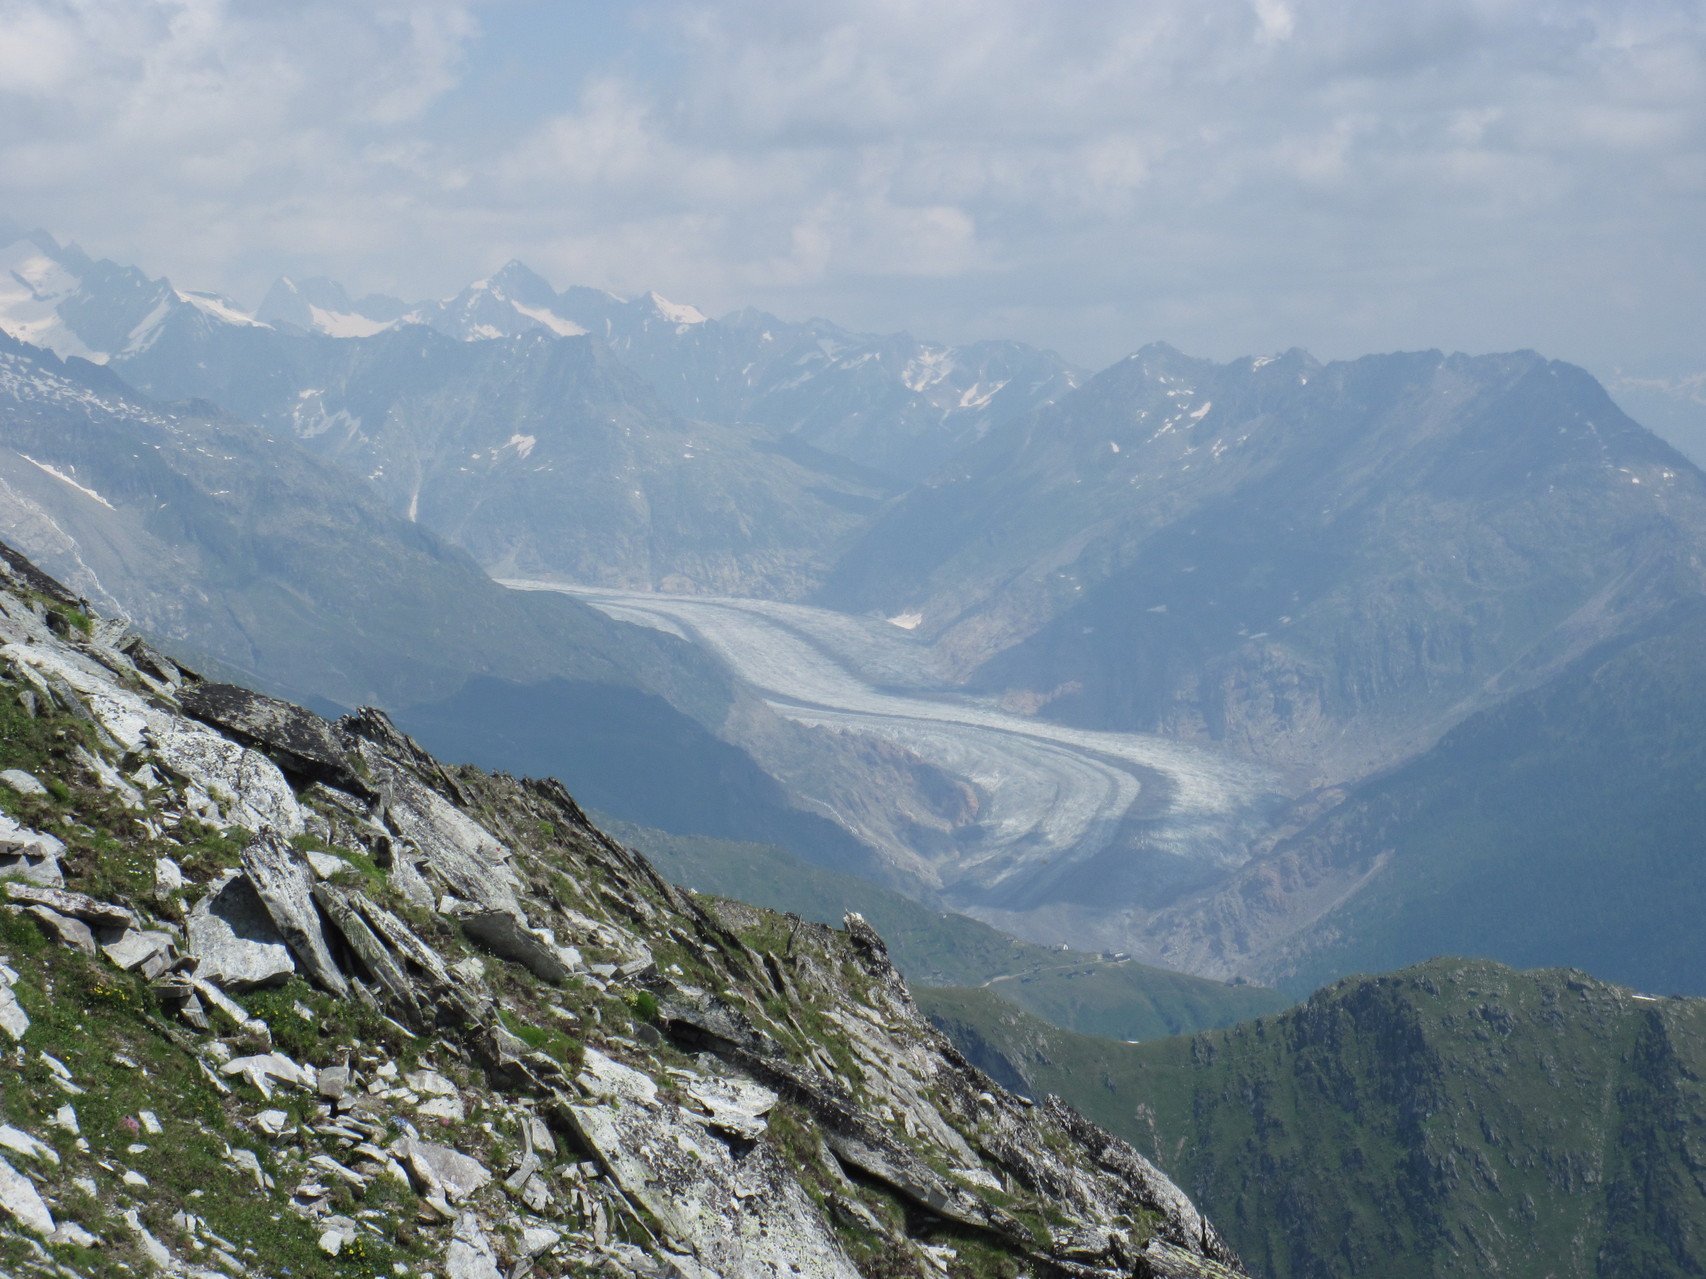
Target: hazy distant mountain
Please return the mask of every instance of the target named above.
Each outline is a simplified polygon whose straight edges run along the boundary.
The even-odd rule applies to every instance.
[[[408,305],[402,301],[380,295],[371,295],[358,301],[351,300],[341,284],[324,277],[316,277],[297,282],[284,277],[275,282],[254,314],[254,319],[287,332],[318,333],[334,337],[370,336],[394,323],[409,310]]]
[[[170,317],[191,324],[246,327],[256,324],[231,301],[217,294],[176,291],[166,280],[151,280],[135,268],[91,259],[76,246],[60,246],[44,232],[36,231],[0,244],[0,330],[22,341],[50,349],[63,357],[78,356],[102,362],[113,356],[146,349]]]
[[[1551,682],[1470,718],[1413,763],[1353,787],[1343,802],[1280,847],[1204,911],[1268,944],[1248,971],[1281,979],[1296,993],[1344,972],[1385,970],[1440,953],[1476,953],[1519,966],[1565,963],[1650,991],[1706,994],[1706,858],[1702,857],[1701,823],[1706,807],[1706,604],[1695,598],[1588,654]],[[1275,943],[1284,903],[1256,881],[1318,899],[1360,884],[1360,890],[1297,934]]]
[[[621,626],[565,597],[521,596],[498,587],[467,557],[424,529],[392,515],[359,482],[294,445],[227,417],[145,402],[105,369],[56,357],[0,336],[0,461],[6,537],[105,608],[121,608],[149,631],[289,692],[350,705],[364,701],[406,705],[451,694],[473,674],[498,673],[522,679],[558,674],[650,686],[714,716],[730,690],[692,650],[656,632]]]
[[[500,574],[666,589],[798,597],[816,586],[842,543],[881,502],[1004,414],[1026,410],[1070,388],[1074,375],[1056,358],[1010,342],[959,349],[848,333],[822,322],[796,326],[750,311],[721,322],[651,293],[631,302],[585,287],[559,292],[518,262],[443,302],[411,304],[377,295],[355,300],[330,279],[279,280],[252,318],[224,299],[182,292],[132,269],[93,260],[39,232],[11,244],[11,291],[0,295],[0,328],[112,366],[133,385],[159,400],[203,400],[296,437],[369,481],[397,512],[426,522]]]
[[[1303,353],[1217,365],[1154,346],[1114,366],[1056,405],[1001,427],[885,512],[842,561],[824,599],[850,609],[914,615],[972,685],[1070,722],[1202,736],[1325,781],[1359,776],[1422,748],[1463,715],[1556,674],[1569,660],[1706,589],[1706,475],[1622,414],[1587,373],[1531,354],[1473,357],[1427,352],[1321,365]]]
[[[748,308],[719,320],[653,293],[629,301],[599,290],[575,286],[559,293],[525,265],[512,261],[491,277],[476,282],[452,299],[411,305],[379,296],[354,302],[332,281],[277,282],[255,317],[282,327],[340,337],[369,336],[383,327],[422,324],[464,342],[541,332],[564,337],[592,334],[646,381],[670,408],[686,417],[718,423],[744,423],[854,462],[901,483],[918,480],[1002,417],[1027,411],[1068,392],[1080,376],[1058,357],[1015,342],[986,342],[957,347],[918,341],[905,334],[878,336],[852,333],[820,319],[797,325]]]
[[[798,596],[819,579],[837,545],[885,495],[843,463],[783,452],[750,430],[682,419],[593,338],[562,339],[540,332],[469,342],[456,341],[425,325],[404,325],[352,339],[176,324],[142,352],[113,360],[112,367],[149,394],[166,400],[204,399],[286,434],[359,476],[395,511],[451,539],[496,574],[670,590]]]
[[[66,356],[127,361],[148,351],[176,321],[178,350],[197,326],[206,344],[222,347],[221,327],[261,327],[285,334],[359,338],[416,324],[460,341],[481,341],[540,333],[562,338],[592,334],[652,387],[663,403],[684,417],[757,429],[799,457],[828,453],[877,473],[864,478],[880,487],[904,486],[928,473],[998,420],[1046,404],[1074,387],[1082,375],[1057,356],[1016,342],[990,341],[956,347],[895,335],[856,334],[822,320],[795,323],[749,309],[718,320],[652,292],[631,300],[579,285],[559,291],[518,261],[469,286],[453,298],[414,303],[378,294],[354,299],[331,279],[277,280],[252,316],[223,296],[178,290],[131,267],[93,259],[37,230],[0,247],[0,329]],[[141,380],[158,379],[167,360],[158,355],[136,364]]]

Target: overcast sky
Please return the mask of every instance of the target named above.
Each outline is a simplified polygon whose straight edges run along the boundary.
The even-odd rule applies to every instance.
[[[946,338],[1019,337],[1097,366],[1155,339],[1219,358],[1302,345],[1325,357],[1434,346],[1475,351],[1531,347],[1598,368],[1664,358],[1706,368],[1706,0],[1584,0],[928,0],[577,3],[569,0],[0,0],[0,212],[187,286],[225,290],[252,307],[275,274],[330,274],[356,290],[439,297],[517,256],[556,283],[658,292],[716,313],[751,303],[797,319],[817,313],[855,327]]]

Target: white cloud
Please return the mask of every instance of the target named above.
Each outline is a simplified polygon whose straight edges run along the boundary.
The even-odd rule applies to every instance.
[[[482,47],[479,24],[492,2],[225,4],[212,0],[0,0],[0,206],[195,284],[255,292],[277,266],[341,273],[355,286],[441,292],[518,255],[557,279],[636,291],[650,286],[714,309],[747,303],[959,337],[1010,332],[1098,361],[1154,336],[1220,355],[1304,343],[1334,354],[1392,345],[1540,346],[1577,357],[1661,339],[1706,345],[1706,322],[1688,294],[1700,281],[1706,164],[1706,12],[1698,0],[1444,0],[1410,7],[1353,0],[1081,0],[1067,7],[1026,0],[846,0],[832,7],[763,0],[645,6],[632,54],[597,67],[569,92],[492,111],[513,80],[464,77],[471,51],[549,68],[549,52]]]

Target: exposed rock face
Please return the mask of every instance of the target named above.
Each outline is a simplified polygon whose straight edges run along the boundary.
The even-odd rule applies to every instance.
[[[271,831],[263,830],[244,849],[241,856],[244,875],[292,953],[300,960],[308,976],[317,984],[341,996],[349,993],[346,981],[330,950],[312,894],[315,876],[303,857]]]
[[[178,697],[185,713],[272,757],[278,764],[302,777],[323,781],[348,791],[360,792],[361,786],[334,731],[322,718],[295,705],[235,685],[206,682],[185,686]]]
[[[34,929],[62,945],[20,953],[0,1024],[34,1054],[46,1083],[21,1098],[19,1136],[46,1184],[98,1207],[85,1226],[138,1263],[184,1271],[193,1252],[233,1272],[270,1272],[336,1257],[489,1279],[605,1269],[701,1279],[920,1275],[992,1258],[1049,1279],[1243,1273],[1184,1196],[1137,1154],[1055,1101],[1037,1107],[974,1069],[919,1013],[878,936],[856,915],[843,930],[696,897],[593,828],[560,785],[443,767],[376,712],[317,722],[308,712],[217,690],[155,653],[141,668],[118,629],[50,625],[51,606],[0,587],[0,644],[14,663],[1,697],[52,692],[24,745],[69,795],[64,889],[10,883],[0,927]],[[97,1087],[147,1101],[126,1119],[132,1168],[75,1145],[77,1114],[64,1102]],[[267,1238],[232,1239],[226,1204],[195,1197],[181,1170],[202,1157],[276,1207]],[[57,1225],[29,1181],[0,1173],[0,1205],[24,1230],[51,1236]],[[61,988],[99,992],[71,1024],[52,1001]],[[0,1262],[39,1271],[35,1253],[12,1253],[0,1228]],[[213,1108],[234,1137],[214,1142],[198,1115]]]
[[[295,959],[250,880],[244,874],[232,872],[197,903],[186,922],[187,952],[198,961],[197,971],[204,979],[237,990],[282,980],[295,970]]]

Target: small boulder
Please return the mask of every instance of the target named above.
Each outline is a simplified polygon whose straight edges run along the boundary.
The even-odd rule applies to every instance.
[[[96,955],[96,944],[94,936],[87,924],[75,918],[62,915],[48,907],[39,905],[29,907],[27,912],[38,920],[51,937],[63,944],[78,949],[91,956]]]
[[[27,1229],[44,1236],[51,1235],[56,1228],[50,1211],[31,1181],[12,1167],[5,1159],[0,1158],[0,1209],[14,1218]]]
[[[288,947],[247,876],[233,871],[196,904],[186,923],[188,952],[199,960],[196,970],[199,979],[227,988],[246,989],[283,980],[295,971],[295,962]]]
[[[499,956],[521,964],[543,980],[555,983],[565,980],[573,971],[552,945],[537,935],[513,914],[499,910],[468,909],[464,907],[459,920],[464,932]]]
[[[48,796],[48,790],[39,780],[29,773],[19,769],[8,769],[0,772],[0,781],[18,793],[29,796]]]
[[[314,874],[285,840],[271,831],[263,831],[241,853],[244,871],[281,936],[287,942],[309,976],[326,989],[342,998],[348,995],[348,984],[330,951],[313,897]]]
[[[152,980],[166,971],[176,958],[175,945],[170,933],[130,929],[123,933],[117,940],[101,946],[102,953],[116,966],[125,971],[139,971],[147,980]]]
[[[305,1067],[280,1053],[274,1052],[234,1058],[220,1067],[220,1073],[228,1076],[242,1074],[269,1100],[272,1095],[272,1081],[276,1080],[307,1090],[315,1090],[316,1075],[311,1067]]]
[[[14,1041],[20,1040],[28,1029],[30,1024],[30,1019],[9,988],[0,989],[0,1028],[6,1031]]]
[[[57,1227],[46,1239],[51,1244],[67,1244],[86,1249],[100,1246],[101,1240],[76,1222],[60,1222]]]
[[[350,1082],[350,1071],[348,1066],[334,1066],[320,1069],[317,1078],[317,1090],[320,1096],[329,1100],[336,1100],[343,1097],[348,1090]]]
[[[503,1279],[488,1236],[474,1213],[463,1213],[458,1218],[454,1235],[446,1251],[444,1265],[448,1279]]]
[[[490,1180],[492,1174],[476,1160],[450,1147],[406,1136],[391,1145],[391,1151],[405,1163],[421,1192],[426,1195],[442,1194],[448,1200],[462,1199],[476,1192]]]

